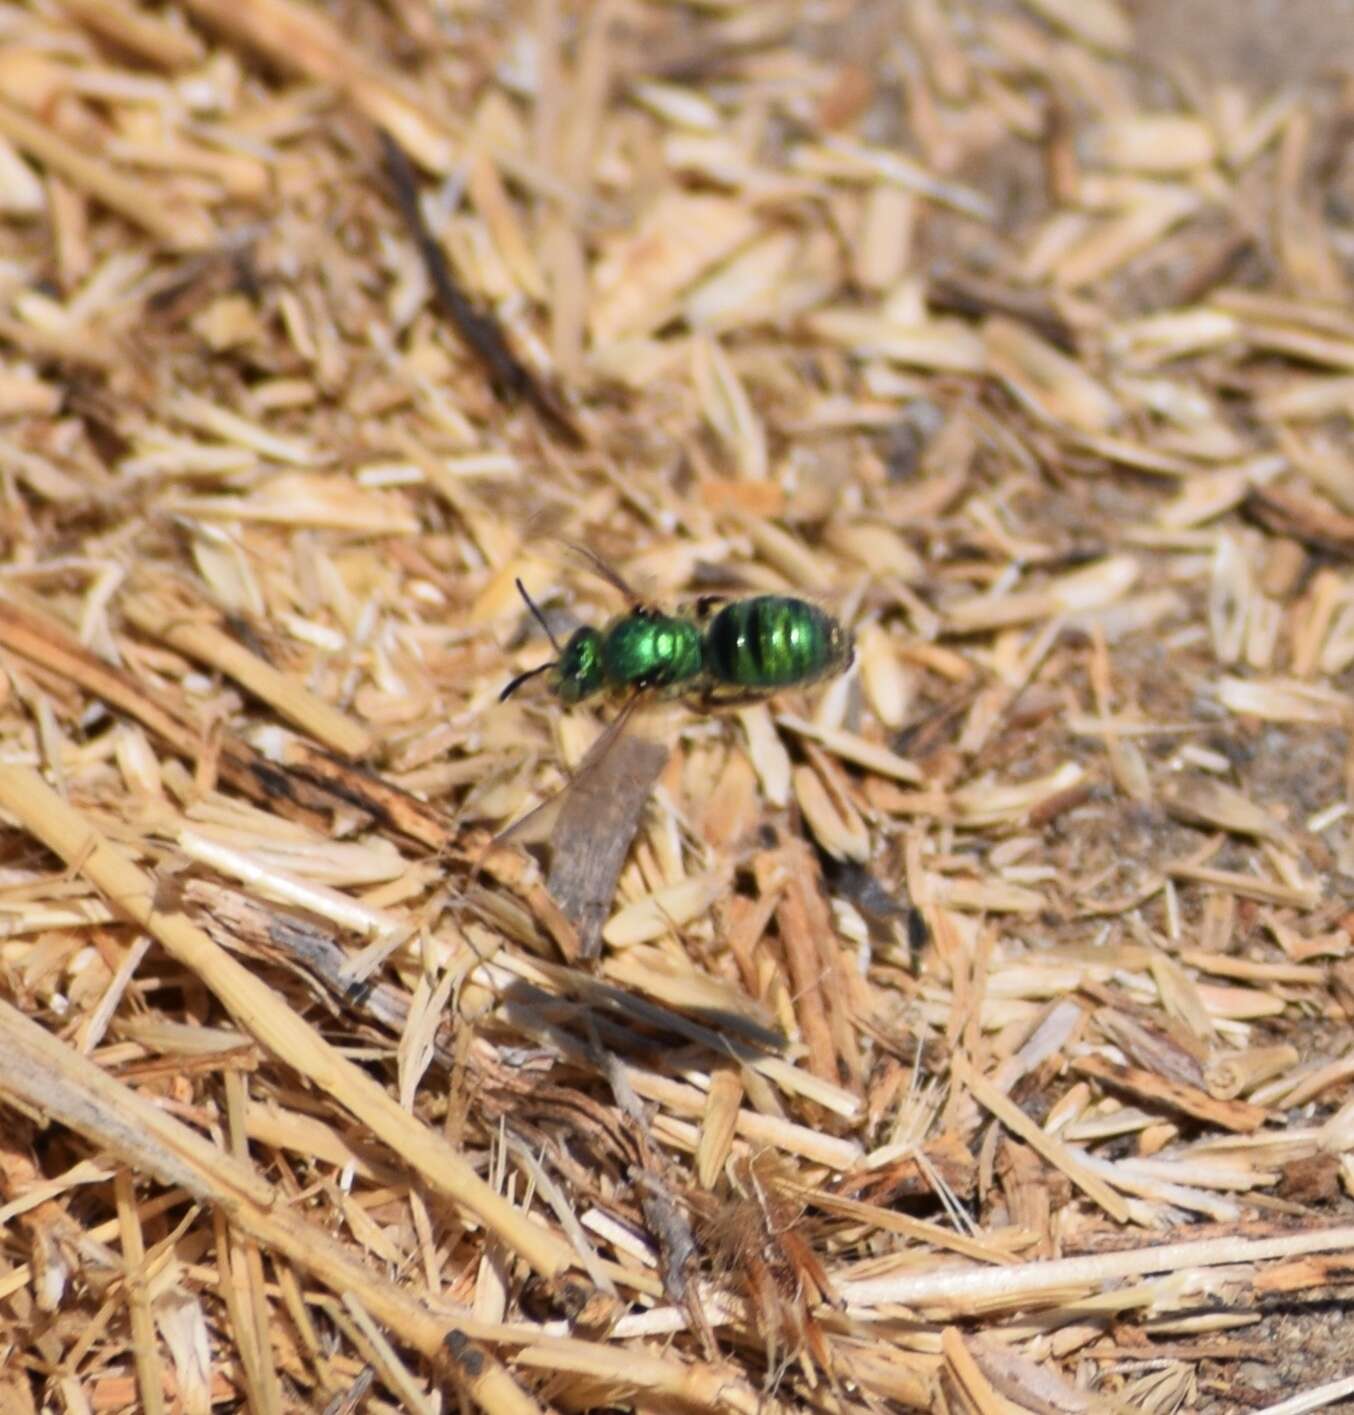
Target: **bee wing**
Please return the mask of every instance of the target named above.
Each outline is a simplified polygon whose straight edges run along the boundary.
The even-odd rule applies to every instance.
[[[655,782],[668,759],[668,749],[642,732],[616,737],[605,754],[566,797],[551,835],[551,863],[547,878],[547,889],[578,931],[581,959],[593,959],[600,953],[602,929],[611,910],[617,882]]]
[[[637,701],[637,696],[627,702],[591,745],[570,780],[545,801],[499,833],[494,839],[494,845],[514,843],[526,845],[537,844],[550,839],[555,830],[558,817],[567,797],[585,787],[590,776],[601,768],[623,734]]]
[[[644,734],[625,731],[634,712],[647,695],[635,693],[602,732],[565,788],[497,837],[497,842],[537,843],[549,839],[551,856],[546,888],[578,931],[581,959],[595,958],[600,951],[601,932],[614,898],[616,882],[655,781],[667,760],[668,749]]]
[[[577,542],[564,540],[574,554],[586,560],[589,566],[597,575],[615,588],[634,606],[638,606],[646,602],[618,571],[587,545]]]
[[[544,529],[523,539],[549,542],[552,548],[549,552],[533,551],[532,555],[539,555],[553,563],[557,569],[571,560],[579,562],[618,592],[634,608],[646,607],[651,603],[652,597],[643,595],[612,565],[589,546],[553,529]],[[538,513],[534,521],[545,521],[545,513]]]

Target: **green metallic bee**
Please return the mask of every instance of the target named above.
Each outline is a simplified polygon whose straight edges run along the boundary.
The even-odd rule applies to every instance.
[[[500,693],[505,701],[527,680],[548,672],[551,693],[567,707],[601,695],[683,697],[705,710],[751,702],[791,687],[803,686],[847,668],[853,656],[850,634],[837,620],[809,601],[787,596],[765,595],[731,601],[709,596],[698,599],[688,615],[667,615],[639,601],[615,572],[594,559],[599,571],[631,599],[633,607],[601,628],[579,627],[562,647],[519,579],[517,589],[554,646],[557,658],[517,676]]]
[[[636,733],[624,740],[628,720],[645,700],[680,698],[696,710],[713,711],[762,700],[784,689],[805,685],[847,668],[854,656],[849,632],[835,618],[803,599],[768,594],[733,600],[707,595],[680,612],[666,613],[644,603],[615,571],[583,547],[576,547],[631,606],[600,629],[588,625],[576,629],[562,645],[519,579],[518,592],[552,644],[556,657],[513,678],[499,695],[506,701],[528,680],[543,675],[555,700],[568,707],[607,697],[621,705],[586,755],[567,787],[495,837],[494,843],[551,841],[552,859],[546,887],[577,930],[579,959],[596,958],[619,874],[649,794],[667,757],[667,749]]]

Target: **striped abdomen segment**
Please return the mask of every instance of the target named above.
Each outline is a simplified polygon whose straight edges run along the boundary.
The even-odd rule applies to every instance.
[[[768,595],[732,602],[720,610],[709,624],[705,637],[705,673],[716,682],[752,689],[785,687],[814,680],[843,666],[850,656],[849,638],[839,623],[812,603],[791,597]]]

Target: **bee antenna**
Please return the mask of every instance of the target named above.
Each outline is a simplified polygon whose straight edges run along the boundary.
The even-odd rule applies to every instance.
[[[510,698],[522,684],[552,668],[556,662],[552,660],[520,674],[510,681],[500,693],[499,701],[503,702]]]
[[[516,587],[531,613],[545,633],[557,655],[562,654],[562,649],[543,613],[537,604],[532,600],[521,579],[517,577],[515,581]]]

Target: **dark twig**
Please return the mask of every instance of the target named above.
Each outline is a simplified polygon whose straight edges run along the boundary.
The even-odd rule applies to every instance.
[[[417,182],[409,158],[388,132],[379,130],[385,167],[404,220],[412,233],[441,308],[488,375],[497,397],[507,402],[526,401],[553,430],[575,448],[584,445],[584,439],[555,391],[539,380],[513,352],[497,320],[481,310],[459,286],[446,257],[425,222],[418,200]]]

